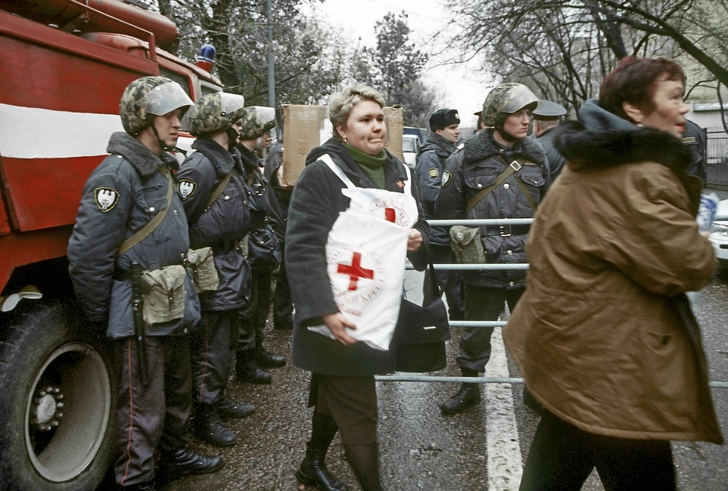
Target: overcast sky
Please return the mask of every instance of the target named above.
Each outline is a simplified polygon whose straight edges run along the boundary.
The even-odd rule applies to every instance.
[[[408,25],[412,31],[410,38],[422,52],[432,54],[441,49],[430,42],[433,34],[440,30],[450,17],[443,7],[444,0],[325,0],[319,8],[325,18],[332,26],[343,29],[345,33],[355,39],[361,37],[363,45],[375,47],[374,25],[388,13],[405,11],[409,17]],[[437,60],[430,60],[424,79],[442,95],[442,107],[458,109],[463,126],[475,127],[476,119],[473,113],[481,109],[483,101],[490,87],[487,83],[484,75],[464,66],[436,66]]]

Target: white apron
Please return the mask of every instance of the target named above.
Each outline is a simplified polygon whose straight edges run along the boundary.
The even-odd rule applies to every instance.
[[[397,320],[401,304],[409,230],[418,220],[417,205],[411,193],[411,178],[407,168],[408,180],[404,183],[405,193],[397,193],[384,190],[356,187],[328,154],[319,158],[346,184],[342,193],[351,199],[349,207],[339,215],[328,235],[326,247],[327,269],[334,297],[340,312],[356,325],[356,330],[347,329],[347,334],[359,341],[364,342],[375,349],[388,350]],[[309,330],[334,338],[326,325],[310,326]]]

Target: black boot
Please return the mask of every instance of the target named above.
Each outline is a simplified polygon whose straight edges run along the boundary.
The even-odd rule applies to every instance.
[[[340,491],[349,490],[348,485],[330,474],[325,464],[325,453],[320,448],[312,448],[309,441],[306,446],[306,455],[299,469],[296,473],[296,477],[299,483],[303,484],[316,486],[316,488],[322,491]]]
[[[372,444],[352,445],[344,445],[348,460],[360,484],[363,491],[384,491],[380,481],[379,470],[377,442]]]
[[[325,464],[325,456],[338,428],[332,417],[314,412],[313,416],[311,441],[306,444],[306,455],[296,475],[299,482],[303,484],[315,485],[320,491],[343,491],[349,489],[347,484],[330,474]]]
[[[256,384],[270,384],[272,379],[269,373],[259,368],[255,362],[256,354],[254,349],[250,350],[240,350],[236,351],[236,380],[238,381]]]
[[[222,468],[224,464],[222,457],[216,455],[210,456],[200,455],[189,449],[183,447],[171,452],[163,452],[159,464],[160,478],[165,483],[177,480],[187,475],[207,474],[216,472]]]
[[[255,411],[255,407],[250,404],[240,403],[236,403],[226,396],[223,395],[221,399],[214,404],[214,408],[219,418],[225,419],[230,418],[242,418],[251,415]]]
[[[444,402],[439,406],[442,412],[446,414],[454,414],[460,412],[469,407],[477,404],[481,401],[481,397],[478,383],[463,383],[457,393],[452,397]],[[462,375],[466,377],[477,377],[479,372],[465,368],[461,368]]]
[[[216,446],[221,446],[226,447],[235,445],[237,439],[235,434],[222,424],[212,404],[197,404],[194,421],[194,428],[196,436],[207,443]]]
[[[282,356],[275,355],[271,353],[266,349],[261,346],[256,349],[256,362],[259,367],[266,368],[275,368],[282,367],[286,365],[286,359]]]

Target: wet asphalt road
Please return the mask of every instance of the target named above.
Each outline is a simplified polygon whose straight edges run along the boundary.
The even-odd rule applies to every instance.
[[[379,439],[382,481],[388,491],[488,490],[487,434],[496,435],[501,429],[486,425],[488,400],[458,415],[444,417],[436,406],[458,389],[456,383],[378,382],[380,412]],[[289,362],[286,367],[272,370],[273,385],[257,386],[230,381],[230,396],[235,400],[253,403],[258,410],[247,419],[227,421],[238,436],[237,446],[226,449],[214,448],[193,439],[192,447],[202,453],[220,453],[226,460],[225,468],[214,475],[190,477],[167,485],[163,491],[202,490],[314,490],[297,484],[294,474],[304,455],[304,446],[309,436],[311,411],[306,405],[309,374],[290,365],[291,353],[290,331],[273,330],[269,325],[265,344],[272,352],[286,356]],[[703,443],[675,443],[673,447],[680,491],[728,491],[728,447]],[[711,380],[728,381],[728,333],[725,326],[728,314],[728,274],[721,274],[703,292],[703,311],[699,315],[711,369]],[[524,462],[539,417],[522,404],[521,385],[514,385],[511,390],[521,458]],[[343,449],[337,436],[328,454],[327,463],[330,470],[357,490],[356,480],[343,457]],[[728,389],[716,387],[713,391],[722,428],[728,431]],[[461,328],[453,328],[453,338],[448,347],[449,366],[436,375],[459,376],[453,364]],[[407,272],[410,299],[418,292],[421,273]],[[588,491],[603,490],[598,478],[594,472],[583,488]],[[501,485],[497,489],[517,489],[517,478]],[[510,359],[508,365],[510,376],[520,377]]]

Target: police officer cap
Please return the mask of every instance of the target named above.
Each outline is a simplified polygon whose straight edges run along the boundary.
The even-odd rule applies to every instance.
[[[536,108],[532,112],[532,114],[535,119],[555,119],[559,117],[564,116],[567,112],[565,108],[559,104],[548,100],[540,100]]]
[[[439,109],[430,116],[429,121],[430,129],[434,131],[442,129],[454,124],[460,124],[460,119],[457,110],[453,109]]]

